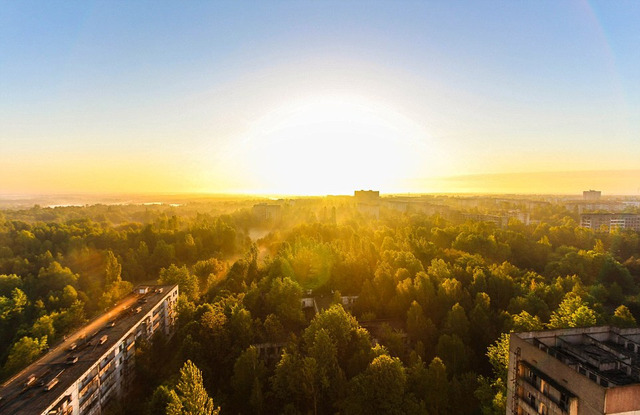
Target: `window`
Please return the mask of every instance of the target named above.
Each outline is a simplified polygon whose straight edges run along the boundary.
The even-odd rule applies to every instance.
[[[549,393],[549,386],[547,382],[543,381],[541,383],[541,392],[542,390],[543,394],[548,395]]]
[[[568,410],[569,402],[569,396],[563,393],[561,393],[560,397],[560,401],[558,406],[562,409],[566,411]]]
[[[539,380],[538,379],[538,378],[536,374],[532,372],[530,372],[531,374],[531,380],[533,384],[538,385]]]
[[[536,406],[536,397],[529,392],[528,391],[527,400],[531,407],[535,408]]]

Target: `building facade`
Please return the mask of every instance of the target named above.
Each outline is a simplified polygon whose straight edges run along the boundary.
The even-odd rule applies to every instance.
[[[0,387],[0,413],[19,415],[87,415],[100,414],[105,406],[114,398],[119,396],[134,379],[134,359],[136,343],[141,339],[150,340],[155,333],[162,332],[168,336],[172,336],[175,325],[175,308],[178,297],[178,285],[141,286],[105,314],[95,319],[72,335],[68,336],[63,343],[55,347],[37,361],[19,373]]]
[[[358,190],[353,192],[357,203],[375,203],[379,202],[380,196],[379,191],[369,190]]]
[[[622,213],[590,213],[588,214],[580,214],[581,226],[587,228],[597,231],[604,229],[608,231],[612,231],[616,229],[629,229],[637,231],[640,231],[640,214]]]
[[[552,415],[625,415],[640,414],[640,328],[622,329],[609,326],[602,327],[576,328],[511,334],[509,352],[507,415],[537,414]]]
[[[596,200],[600,200],[601,196],[601,191],[591,190],[587,190],[589,191],[583,191],[583,199],[592,201]]]
[[[282,206],[278,204],[259,203],[253,206],[252,211],[253,215],[260,220],[267,221],[280,219],[282,214]]]

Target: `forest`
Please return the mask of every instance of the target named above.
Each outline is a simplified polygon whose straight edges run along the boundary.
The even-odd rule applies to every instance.
[[[136,346],[136,386],[125,399],[112,404],[107,413],[174,414],[198,413],[245,414],[358,414],[376,411],[388,414],[505,414],[508,332],[610,324],[624,327],[635,326],[640,314],[640,232],[618,230],[597,232],[579,226],[579,215],[556,203],[538,204],[530,208],[531,223],[527,225],[513,218],[504,226],[452,216],[381,208],[378,218],[360,211],[350,197],[278,201],[282,213],[267,220],[251,211],[255,200],[200,201],[178,205],[95,205],[80,207],[10,209],[0,210],[0,378],[7,379],[90,319],[106,310],[140,283],[179,283],[177,332],[169,339],[160,336]],[[303,306],[303,299],[312,299],[314,307]]]

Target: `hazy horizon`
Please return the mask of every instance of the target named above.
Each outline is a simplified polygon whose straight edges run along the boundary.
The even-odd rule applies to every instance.
[[[69,191],[47,192],[46,190],[29,192],[0,192],[0,200],[6,200],[44,196],[60,197],[69,196],[104,197],[151,197],[162,196],[186,198],[193,197],[231,198],[238,197],[256,198],[281,197],[296,197],[351,196],[355,190],[378,190],[385,195],[455,194],[464,195],[559,195],[566,196],[575,195],[581,197],[584,190],[600,190],[603,196],[640,196],[640,170],[628,170],[626,171],[584,171],[562,172],[532,172],[501,174],[486,174],[443,177],[427,179],[415,179],[414,187],[424,189],[423,191],[407,190],[381,189],[377,187],[348,189],[343,192],[325,193],[288,193],[248,192],[193,192],[176,190],[131,192],[106,191]],[[550,182],[554,183],[555,191],[548,191]]]

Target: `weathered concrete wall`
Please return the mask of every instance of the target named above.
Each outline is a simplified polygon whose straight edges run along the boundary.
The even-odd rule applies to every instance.
[[[605,400],[605,414],[610,414],[630,412],[634,411],[640,414],[640,384],[634,384],[632,385],[623,386],[612,388],[607,390]]]

